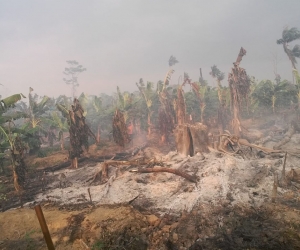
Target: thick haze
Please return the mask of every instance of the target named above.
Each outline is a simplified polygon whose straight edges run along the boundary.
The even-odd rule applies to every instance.
[[[0,0],[0,84],[0,94],[4,97],[8,95],[21,92],[27,95],[30,86],[40,95],[57,96],[61,94],[71,95],[71,88],[63,82],[66,60],[76,60],[88,70],[79,75],[79,87],[76,93],[99,94],[103,92],[109,94],[116,91],[116,86],[120,86],[121,90],[137,90],[135,84],[141,77],[146,81],[154,81],[163,80],[168,69],[168,59],[172,54],[180,61],[175,66],[175,73],[172,78],[171,83],[177,83],[179,76],[187,72],[194,81],[199,80],[199,68],[202,68],[204,78],[212,84],[212,80],[209,74],[211,65],[215,64],[227,75],[242,46],[248,51],[241,64],[250,76],[255,76],[258,80],[267,79],[274,80],[274,56],[277,55],[277,69],[282,78],[292,80],[291,65],[281,46],[276,44],[276,40],[281,38],[282,31],[285,26],[300,28],[300,0],[263,0],[234,0],[204,1],[149,0],[89,1],[66,0],[62,1],[46,0],[42,1],[38,0]]]

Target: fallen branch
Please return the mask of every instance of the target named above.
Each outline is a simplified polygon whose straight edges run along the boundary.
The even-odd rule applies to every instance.
[[[91,193],[90,192],[90,188],[88,188],[88,192],[90,200],[91,204],[92,202]]]
[[[240,139],[239,142],[239,144],[250,147],[254,148],[259,149],[264,152],[269,153],[281,153],[284,151],[280,150],[275,150],[270,148],[254,145],[256,144],[252,144],[247,141],[244,139]]]
[[[145,173],[162,172],[166,172],[174,174],[182,177],[194,183],[197,183],[197,178],[181,171],[176,169],[167,168],[163,167],[159,168],[158,167],[154,168],[140,168],[136,170],[136,172],[141,173]]]
[[[159,162],[154,159],[149,160],[141,159],[136,159],[138,160],[130,161],[116,161],[112,160],[106,161],[103,164],[102,169],[98,172],[96,174],[94,178],[90,183],[90,185],[95,181],[98,176],[102,181],[103,182],[108,180],[108,168],[110,165],[117,166],[124,166],[128,165],[132,166],[149,165],[149,164],[160,165],[163,163]],[[154,168],[141,168],[141,167],[136,170],[131,170],[131,172],[145,173],[162,172],[166,172],[174,174],[182,177],[194,183],[198,183],[196,177],[190,175],[179,170],[175,169],[167,168],[163,167],[159,168],[158,167]]]
[[[103,183],[107,181],[108,179],[108,167],[111,166],[137,166],[146,165],[151,166],[158,165],[162,165],[163,163],[158,161],[157,162],[155,158],[148,160],[147,160],[143,158],[138,158],[140,159],[137,159],[129,161],[124,161],[110,160],[103,162],[102,169],[96,173],[94,177],[90,183],[88,184],[90,185],[98,179]]]
[[[243,139],[239,138],[236,136],[228,134],[222,134],[221,137],[226,137],[227,141],[225,145],[227,145],[229,141],[232,145],[233,145],[237,144],[239,148],[233,154],[237,153],[239,151],[240,147],[240,145],[247,146],[249,147],[258,149],[266,153],[280,153],[284,152],[281,150],[277,150],[265,147],[264,147],[249,143],[246,139]],[[230,153],[225,150],[224,150],[224,146],[223,148],[219,147],[223,150],[222,151],[225,151],[225,153]]]
[[[143,157],[142,159],[138,159],[130,161],[122,161],[110,160],[106,161],[103,163],[102,172],[102,179],[107,179],[108,177],[108,167],[109,165],[118,166],[134,166],[147,165],[151,164],[152,165],[162,165],[162,162],[156,161],[156,159],[145,160]]]

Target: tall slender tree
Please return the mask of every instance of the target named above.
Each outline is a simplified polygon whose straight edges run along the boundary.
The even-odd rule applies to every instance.
[[[278,40],[277,39],[277,44],[282,44],[285,52],[287,55],[292,64],[293,69],[296,69],[296,65],[297,63],[296,58],[300,58],[300,47],[299,45],[295,45],[291,50],[289,47],[289,43],[290,43],[298,39],[300,39],[300,31],[295,27],[289,29],[287,26],[283,31],[282,34],[282,38]]]
[[[66,61],[69,66],[70,67],[65,68],[65,69],[63,73],[70,77],[67,79],[68,78],[63,78],[64,82],[69,85],[70,84],[72,88],[72,92],[73,98],[75,97],[76,93],[76,89],[79,85],[78,80],[78,75],[83,72],[86,71],[86,68],[85,68],[76,61],[74,60],[73,60]]]

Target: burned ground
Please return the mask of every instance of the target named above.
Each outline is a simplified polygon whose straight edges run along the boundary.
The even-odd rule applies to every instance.
[[[243,147],[244,155],[231,155],[217,151],[211,148],[209,153],[197,154],[192,157],[184,157],[176,152],[173,144],[161,148],[150,140],[146,147],[131,159],[142,157],[151,158],[164,162],[164,166],[185,172],[197,178],[196,184],[172,173],[140,173],[132,172],[137,166],[108,166],[108,182],[102,183],[101,178],[92,183],[93,177],[102,169],[102,163],[91,160],[104,155],[114,155],[117,150],[125,151],[107,143],[105,147],[92,148],[86,159],[80,163],[78,169],[63,168],[44,174],[44,168],[65,162],[66,153],[56,153],[57,161],[54,155],[39,159],[31,159],[33,163],[29,169],[26,190],[22,197],[24,208],[20,208],[19,197],[14,193],[11,177],[1,177],[1,184],[5,184],[5,189],[1,190],[0,232],[4,232],[0,237],[0,249],[47,249],[33,209],[34,204],[41,203],[56,249],[300,249],[300,219],[299,186],[296,182],[286,188],[278,187],[277,199],[272,203],[273,174],[281,171],[285,155],[262,154],[254,149]],[[287,171],[297,167],[298,157],[289,155],[287,159]],[[284,149],[296,148],[300,139],[299,134],[295,134],[290,142],[286,144]],[[66,175],[68,182],[64,188],[59,187],[59,176],[62,172]],[[272,142],[268,141],[265,145],[272,148]],[[89,197],[88,188],[90,189],[92,202]]]

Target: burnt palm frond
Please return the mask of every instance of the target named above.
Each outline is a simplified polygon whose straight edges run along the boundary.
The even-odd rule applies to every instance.
[[[173,68],[172,70],[171,68],[167,73],[164,80],[164,86],[168,85],[172,75],[174,72]]]

